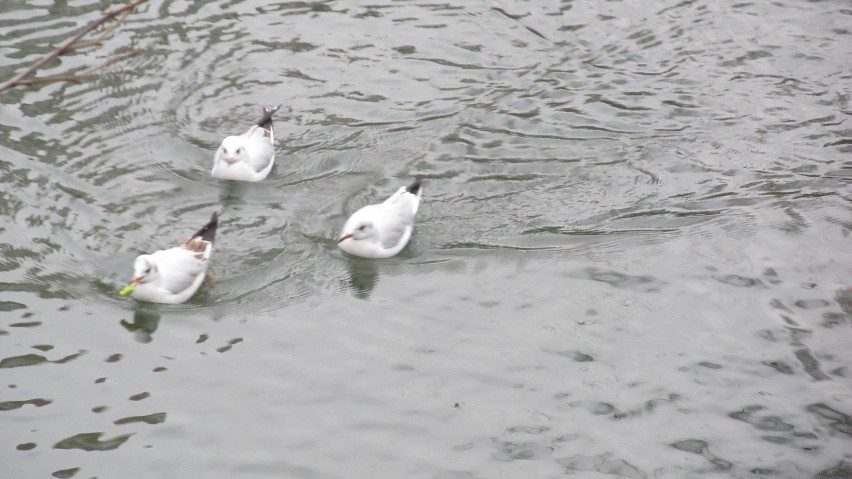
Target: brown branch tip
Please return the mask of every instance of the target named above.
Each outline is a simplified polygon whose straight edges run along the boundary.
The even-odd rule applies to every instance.
[[[31,86],[54,82],[64,81],[80,83],[80,76],[64,74],[41,78],[34,78],[35,73],[48,63],[57,58],[74,50],[91,46],[98,46],[124,22],[132,11],[139,5],[148,0],[135,0],[130,3],[107,13],[90,23],[72,38],[43,57],[38,60],[28,68],[1,86],[0,92],[19,86]],[[84,74],[99,70],[119,61],[140,54],[141,50],[135,49],[130,53],[114,57],[98,67],[87,69]],[[115,21],[98,35],[88,40],[82,40],[86,35],[110,20]]]

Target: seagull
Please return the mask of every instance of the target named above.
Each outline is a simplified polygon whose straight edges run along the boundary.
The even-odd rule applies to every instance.
[[[144,301],[174,304],[182,303],[192,297],[204,279],[208,266],[217,227],[218,213],[214,212],[209,222],[187,240],[176,247],[138,256],[134,263],[134,275],[130,284],[120,293],[122,297],[132,294],[134,298]]]
[[[211,172],[212,176],[222,179],[258,182],[266,178],[274,163],[275,155],[272,116],[280,107],[280,105],[271,110],[264,107],[262,116],[258,122],[242,135],[226,137],[215,154],[213,168]]]
[[[386,258],[394,256],[406,246],[412,234],[414,218],[418,210],[422,194],[421,180],[418,176],[411,185],[402,187],[382,203],[362,207],[347,219],[337,245],[346,252],[353,255],[368,258]]]

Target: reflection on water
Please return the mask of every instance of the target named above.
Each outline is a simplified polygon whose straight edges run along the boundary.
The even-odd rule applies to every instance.
[[[144,470],[157,477],[373,477],[378,467],[386,477],[852,477],[850,360],[850,182],[848,8],[844,2],[583,2],[349,3],[148,1],[99,46],[76,51],[45,67],[44,76],[82,69],[138,47],[145,53],[76,83],[58,83],[0,93],[0,421],[4,477],[131,477]],[[210,272],[215,279],[185,305],[164,308],[117,297],[136,255],[172,244],[212,211],[223,212]],[[370,261],[341,255],[333,242],[348,214],[417,173],[428,181],[411,246],[390,261]],[[111,7],[106,0],[83,4],[6,2],[0,17],[0,79],[10,78]],[[292,114],[276,116],[276,167],[262,183],[224,182],[210,178],[214,150],[227,134],[255,119],[260,106],[282,103]]]
[[[156,306],[141,305],[137,305],[134,311],[132,323],[122,319],[119,324],[134,335],[135,340],[141,343],[147,343],[151,342],[153,333],[157,330],[161,317],[160,312],[156,310]]]
[[[219,202],[222,206],[223,214],[227,214],[228,210],[237,206],[246,204],[244,197],[245,191],[253,186],[249,183],[232,181],[220,181],[220,189]]]
[[[375,287],[379,276],[379,271],[377,262],[359,258],[355,258],[349,257],[349,278],[350,276],[349,286],[352,290],[354,296],[358,298],[367,300]]]

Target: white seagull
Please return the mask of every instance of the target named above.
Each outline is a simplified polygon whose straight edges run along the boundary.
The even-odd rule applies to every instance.
[[[132,294],[134,298],[144,301],[175,304],[188,300],[198,289],[205,277],[208,266],[217,227],[218,213],[213,213],[209,222],[187,240],[178,246],[172,248],[138,256],[134,263],[134,275],[130,284],[121,292],[121,296]]]
[[[238,136],[229,136],[225,138],[215,154],[213,168],[211,172],[212,176],[222,179],[258,182],[265,179],[273,167],[275,155],[272,116],[280,107],[280,105],[271,110],[264,107],[261,119],[246,132]]]
[[[338,246],[347,253],[357,256],[369,258],[386,258],[394,256],[406,246],[412,234],[414,219],[419,207],[422,194],[421,180],[419,176],[411,185],[402,187],[385,201],[379,204],[364,206],[349,217],[344,226],[343,231],[338,241]]]

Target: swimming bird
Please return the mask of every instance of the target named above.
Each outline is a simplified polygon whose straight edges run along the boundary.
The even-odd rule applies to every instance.
[[[280,105],[272,109],[263,108],[263,114],[259,121],[242,135],[226,137],[216,152],[214,158],[214,165],[211,172],[212,176],[222,179],[258,182],[266,178],[273,167],[275,154],[272,116],[280,107]]]
[[[209,222],[188,239],[176,247],[138,256],[134,263],[134,274],[130,285],[121,292],[121,296],[132,294],[134,298],[144,301],[175,304],[188,300],[197,290],[205,277],[208,267],[218,222],[218,213],[214,212]]]
[[[406,246],[412,234],[414,219],[419,207],[422,194],[422,183],[419,177],[410,185],[402,187],[382,203],[362,207],[350,216],[346,222],[338,242],[340,248],[350,254],[367,258],[386,258],[394,256]]]

